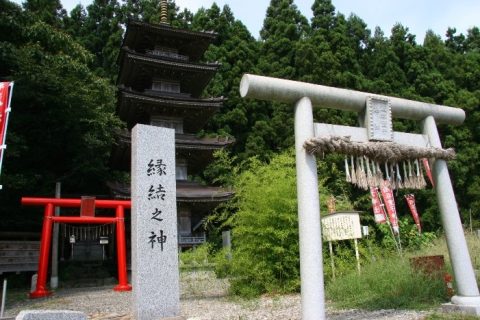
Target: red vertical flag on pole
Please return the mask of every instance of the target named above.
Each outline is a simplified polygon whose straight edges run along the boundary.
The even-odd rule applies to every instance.
[[[419,233],[421,233],[421,227],[420,218],[417,209],[416,210],[415,198],[413,194],[404,195],[407,202],[409,208],[415,223],[418,229]]]
[[[7,128],[10,110],[10,106],[11,98],[13,87],[13,82],[0,82],[0,173],[1,173],[4,151],[6,148],[6,144],[5,144]]]
[[[375,222],[378,223],[383,224],[381,223],[386,223],[386,217],[385,212],[381,205],[380,198],[379,200],[378,188],[374,187],[370,187],[370,192],[371,196],[373,213],[374,213]]]
[[[381,189],[381,194],[383,198],[385,206],[387,210],[389,216],[389,220],[391,224],[393,230],[395,234],[399,234],[399,227],[394,198],[392,189],[391,189],[388,181],[384,181],[382,184]]]
[[[423,158],[421,159],[427,175],[433,187],[435,186],[433,178],[431,169],[429,163],[429,162],[427,158]]]

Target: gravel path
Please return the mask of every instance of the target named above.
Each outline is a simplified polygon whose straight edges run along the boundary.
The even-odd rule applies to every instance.
[[[188,320],[242,320],[246,319],[257,320],[300,320],[300,298],[299,294],[270,297],[265,296],[258,299],[248,301],[230,298],[226,294],[228,287],[227,281],[215,279],[210,272],[181,273],[181,315]],[[130,314],[131,298],[131,292],[114,292],[111,287],[68,289],[58,290],[53,296],[42,299],[20,301],[13,304],[7,304],[5,317],[13,317],[22,310],[31,309],[64,309],[81,311],[89,315],[89,319],[96,320],[129,320],[133,319]],[[423,319],[428,312],[394,310],[380,310],[371,312],[359,310],[336,310],[327,308],[328,319],[337,320],[412,320]]]

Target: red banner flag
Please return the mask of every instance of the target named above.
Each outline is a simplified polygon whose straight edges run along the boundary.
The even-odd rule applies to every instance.
[[[418,229],[419,233],[421,233],[421,227],[420,218],[417,209],[416,210],[415,198],[413,194],[404,195],[407,202],[409,208],[415,223]]]
[[[424,166],[427,175],[432,186],[433,187],[435,186],[433,178],[431,169],[429,163],[428,159],[426,158],[422,158],[423,168]]]
[[[381,189],[381,194],[383,198],[385,207],[386,207],[389,216],[389,220],[391,224],[393,230],[395,234],[399,234],[399,230],[398,219],[396,211],[396,208],[394,199],[393,192],[388,181],[385,180],[382,184]]]
[[[13,86],[13,82],[0,82],[0,173],[1,171],[3,156],[4,152],[3,152],[6,147],[5,143],[9,111],[10,113],[10,102],[12,90],[11,89]]]
[[[6,111],[8,107],[9,97],[9,91],[10,83],[8,82],[0,82],[0,142],[3,146],[4,127],[5,129],[6,119]]]
[[[386,217],[385,212],[381,205],[380,198],[379,200],[378,188],[374,187],[370,187],[370,191],[372,203],[373,212],[374,214],[375,222],[378,223],[383,224],[381,223],[386,223]]]

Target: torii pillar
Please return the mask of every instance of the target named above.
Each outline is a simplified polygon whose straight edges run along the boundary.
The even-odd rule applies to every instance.
[[[373,96],[382,99],[387,99],[391,108],[392,117],[421,121],[423,125],[423,133],[427,136],[431,146],[441,148],[436,122],[455,125],[461,125],[465,119],[465,112],[461,109],[392,97],[382,96],[361,92],[274,78],[245,74],[240,82],[240,95],[245,98],[250,98],[287,103],[295,105],[295,138],[299,227],[302,320],[325,320],[325,308],[320,218],[318,191],[318,179],[314,156],[307,153],[303,145],[306,140],[315,137],[312,105],[320,107],[356,112],[361,115],[365,111],[367,99]],[[436,160],[433,167],[437,197],[453,270],[457,285],[457,293],[451,300],[453,308],[480,315],[480,295],[465,238],[447,166],[445,160]]]

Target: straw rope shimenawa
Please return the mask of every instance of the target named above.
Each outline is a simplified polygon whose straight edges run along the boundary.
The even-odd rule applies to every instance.
[[[414,147],[400,144],[393,142],[361,142],[351,141],[349,136],[344,137],[340,136],[328,136],[324,137],[317,137],[307,140],[304,144],[304,148],[311,154],[317,154],[322,155],[326,153],[337,153],[354,156],[365,156],[371,160],[378,162],[396,163],[407,160],[426,158],[433,158],[445,160],[452,160],[457,156],[453,148],[445,149],[430,147]]]

